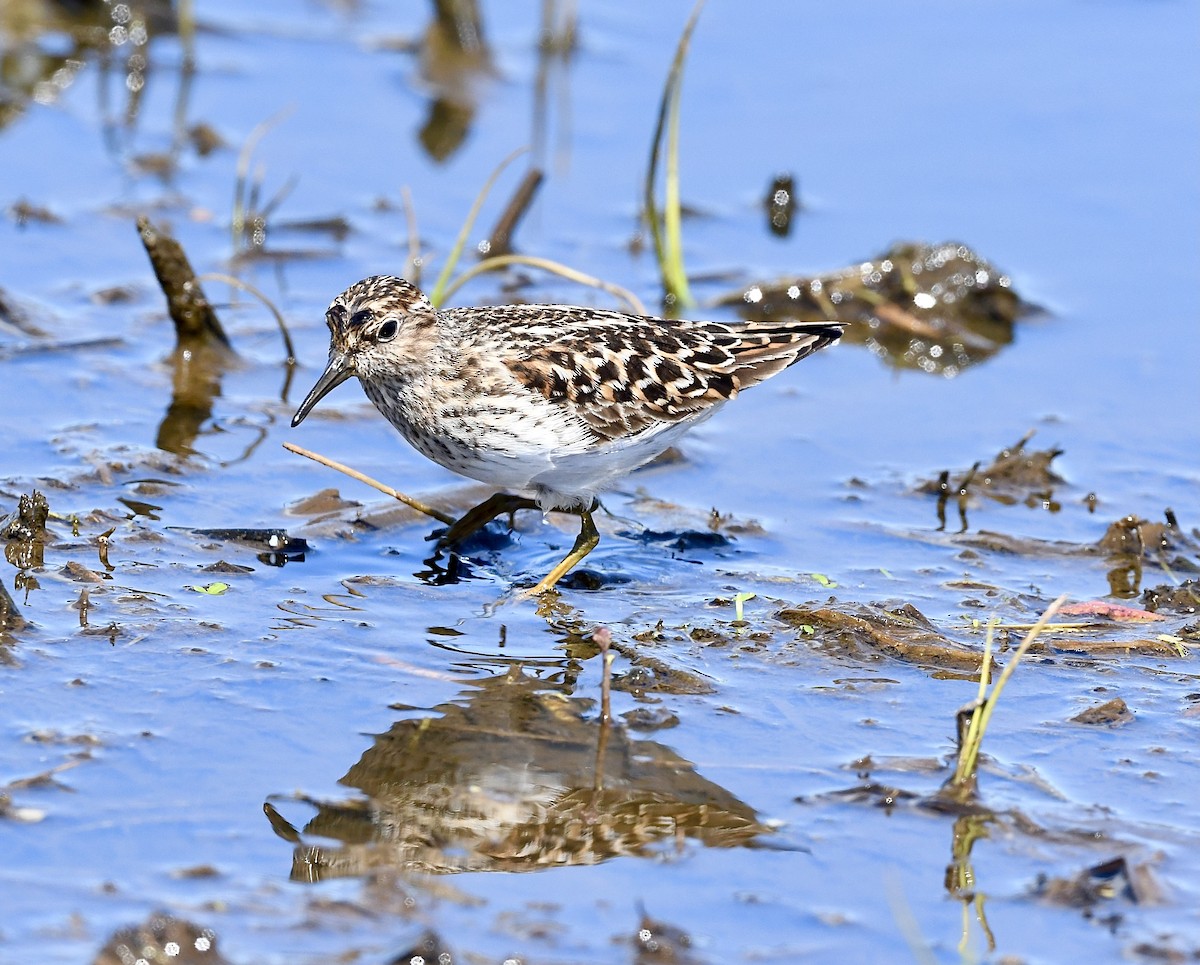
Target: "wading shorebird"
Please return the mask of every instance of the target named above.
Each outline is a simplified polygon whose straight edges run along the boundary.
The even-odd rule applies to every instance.
[[[530,592],[548,591],[599,543],[593,517],[599,491],[650,460],[743,391],[838,340],[844,326],[837,322],[764,321],[730,322],[673,320],[567,305],[520,305],[437,309],[417,287],[397,276],[373,276],[357,282],[334,299],[326,315],[331,338],[328,365],[291,420],[297,427],[322,397],[347,379],[357,376],[367,397],[417,451],[450,470],[502,490],[467,513],[440,536],[439,547],[458,544],[499,515],[521,509],[560,510],[580,515],[582,527],[571,551]]]

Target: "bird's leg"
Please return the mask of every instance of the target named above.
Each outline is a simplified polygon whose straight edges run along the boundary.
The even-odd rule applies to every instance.
[[[553,588],[562,577],[587,556],[599,542],[599,534],[595,526],[592,513],[598,504],[594,502],[591,508],[578,510],[578,514],[581,518],[581,530],[571,550],[562,561],[553,568],[549,574],[524,595],[537,595]]]
[[[441,549],[461,543],[483,528],[495,518],[505,513],[512,514],[521,509],[538,509],[538,503],[527,497],[502,493],[496,493],[467,512],[437,537],[437,548]]]

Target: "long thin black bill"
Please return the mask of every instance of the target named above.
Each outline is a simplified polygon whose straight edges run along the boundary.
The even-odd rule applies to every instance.
[[[321,399],[333,389],[354,375],[354,368],[346,356],[339,354],[331,357],[327,367],[296,411],[291,423],[292,427],[298,426]]]

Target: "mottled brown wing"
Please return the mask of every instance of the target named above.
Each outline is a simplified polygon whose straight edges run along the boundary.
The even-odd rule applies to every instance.
[[[832,322],[764,322],[732,323],[676,321],[555,306],[526,306],[527,321],[521,325],[520,349],[504,361],[511,372],[522,382],[551,400],[567,402],[601,438],[613,439],[641,432],[658,423],[681,421],[730,398],[838,339],[843,326]]]

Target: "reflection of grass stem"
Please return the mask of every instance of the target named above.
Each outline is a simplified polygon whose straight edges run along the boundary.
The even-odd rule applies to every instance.
[[[254,127],[243,145],[238,157],[232,220],[233,248],[237,251],[243,235],[248,216],[252,216],[257,205],[257,197],[251,197],[247,187],[250,160],[259,143],[269,130],[287,117],[295,108],[288,106]]]
[[[947,870],[946,886],[948,891],[962,902],[962,927],[958,949],[961,960],[965,962],[977,960],[970,953],[970,914],[972,909],[984,933],[989,953],[994,951],[996,946],[994,934],[987,919],[984,893],[978,888],[971,859],[971,852],[975,841],[987,837],[986,824],[994,818],[989,814],[962,814],[955,821],[952,845],[952,863]]]
[[[612,665],[616,656],[612,649],[612,638],[611,631],[606,627],[596,628],[592,635],[593,642],[598,646],[602,659],[601,706],[601,713],[600,720],[603,727],[607,727],[612,722],[611,705],[611,685]]]
[[[625,301],[632,311],[638,314],[646,314],[646,309],[634,293],[618,285],[587,275],[561,263],[538,257],[514,254],[509,254],[489,258],[479,262],[459,275],[452,283],[446,285],[442,293],[442,301],[447,300],[468,281],[480,274],[515,264],[519,264],[541,269],[561,276],[585,286],[601,289]]]
[[[978,763],[983,738],[1000,695],[1021,659],[1044,630],[1066,599],[1065,595],[1053,601],[1036,623],[1031,627],[999,677],[990,694],[986,694],[990,667],[992,638],[996,621],[989,621],[983,662],[981,670],[979,694],[969,722],[960,744],[955,772],[945,789],[951,796],[963,799],[973,795],[976,782]]]
[[[923,965],[934,965],[937,960],[924,937],[908,899],[898,871],[893,868],[887,868],[884,872],[885,895],[894,920],[902,935],[914,960]]]
[[[407,227],[408,255],[403,277],[410,280],[419,287],[421,269],[423,261],[420,250],[420,240],[415,209],[410,189],[406,186],[401,188],[402,205]]]
[[[223,273],[206,273],[198,277],[198,281],[212,280],[221,282],[244,291],[259,299],[272,314],[277,322],[287,353],[286,364],[293,366],[296,362],[296,353],[285,321],[281,313],[274,303],[260,290],[256,287],[233,276]]]
[[[184,54],[184,62],[189,65],[194,64],[195,34],[195,17],[193,0],[180,0],[177,4],[177,31]]]
[[[435,307],[442,304],[447,286],[460,257],[470,232],[474,225],[484,201],[502,172],[518,157],[529,149],[524,147],[513,152],[501,162],[488,178],[483,187],[477,195],[456,239],[453,247],[429,297]]]
[[[697,0],[679,42],[662,95],[645,183],[645,206],[666,295],[676,304],[689,306],[693,303],[683,262],[680,194],[679,185],[679,119],[683,69],[692,35],[705,0]],[[661,226],[655,198],[655,189],[664,133],[667,139],[664,202]]]

